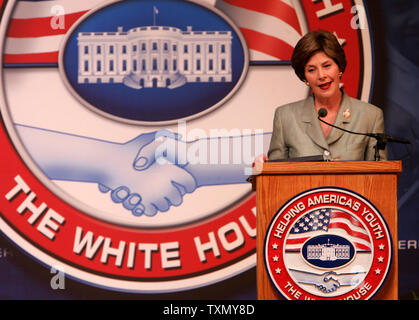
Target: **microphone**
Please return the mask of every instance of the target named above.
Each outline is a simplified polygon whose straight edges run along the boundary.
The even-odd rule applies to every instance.
[[[373,138],[386,140],[388,142],[395,142],[405,144],[410,144],[411,142],[407,139],[390,136],[383,133],[363,133],[355,132],[338,127],[325,121],[319,118],[323,118],[326,117],[328,113],[326,109],[324,108],[320,108],[318,112],[318,119],[322,122],[328,125],[338,129],[349,133],[368,136]]]
[[[320,108],[318,112],[318,116],[322,118],[326,117],[328,113],[326,109],[324,108]]]
[[[334,125],[327,122],[321,119],[327,116],[328,112],[325,108],[320,108],[318,112],[318,120],[330,126],[335,128],[352,134],[363,135],[374,138],[378,141],[375,147],[375,161],[379,160],[379,150],[384,150],[387,142],[395,142],[403,144],[411,144],[411,150],[406,156],[410,154],[413,146],[411,142],[407,139],[389,136],[383,133],[363,133],[351,131]]]

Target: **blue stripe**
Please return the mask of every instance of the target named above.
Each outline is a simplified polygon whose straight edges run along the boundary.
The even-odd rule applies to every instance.
[[[22,68],[39,67],[53,67],[58,68],[58,63],[4,63],[3,66],[5,68]]]

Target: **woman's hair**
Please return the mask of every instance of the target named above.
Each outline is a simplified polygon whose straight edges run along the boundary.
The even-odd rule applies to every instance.
[[[335,35],[325,30],[319,30],[315,31],[311,31],[301,38],[295,47],[291,60],[291,63],[297,76],[303,81],[305,81],[305,67],[307,63],[314,54],[322,51],[336,62],[341,72],[344,72],[347,64],[345,54]]]

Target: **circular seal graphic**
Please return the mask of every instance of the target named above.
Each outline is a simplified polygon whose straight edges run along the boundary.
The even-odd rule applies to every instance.
[[[342,78],[347,95],[366,100],[370,97],[373,66],[369,29],[351,29],[352,7],[364,2],[345,0],[329,9],[324,2],[298,2],[186,1],[128,1],[76,0],[71,1],[5,1],[0,30],[1,40],[0,144],[4,161],[0,173],[0,228],[3,233],[26,252],[44,265],[57,266],[70,276],[84,283],[113,290],[144,293],[158,293],[189,290],[213,284],[235,276],[256,266],[256,235],[255,196],[245,178],[252,161],[230,166],[218,160],[196,166],[186,162],[156,168],[152,156],[160,137],[164,141],[176,141],[176,146],[193,155],[223,138],[241,142],[250,139],[270,139],[274,110],[277,106],[308,97],[309,91],[296,77],[290,65],[291,50],[306,31],[322,28],[334,32],[344,46],[350,66]],[[196,81],[171,89],[175,81],[165,75],[165,57],[168,69],[173,70],[174,43],[179,56],[189,25],[196,35],[210,34],[224,39],[231,31],[231,79],[200,78],[205,85],[199,94],[210,93],[216,98],[208,104],[191,104],[189,99],[197,93],[192,89],[181,99],[190,109],[172,108],[172,104],[158,106],[165,112],[156,112],[157,105],[139,104],[143,112],[131,123],[132,114],[123,103],[120,111],[131,115],[114,114],[115,99],[134,100],[130,95],[156,92],[158,101],[179,90],[202,85]],[[142,79],[130,73],[118,79],[104,74],[112,69],[124,71],[124,56],[143,50],[142,39],[149,36],[144,50],[152,50],[145,64],[156,76]],[[201,60],[201,69],[209,67],[210,42],[198,48],[197,42],[186,50],[193,56],[187,66],[198,69],[196,57],[206,56],[208,60]],[[339,234],[328,239],[316,238],[306,242],[306,247],[325,244],[356,247],[355,243]],[[220,56],[213,60],[213,67],[226,72],[229,61],[218,44]],[[355,248],[348,258],[338,260],[337,270],[345,269],[361,256]],[[142,69],[142,59],[135,55],[126,60],[126,72]],[[298,254],[306,265],[328,271],[319,259],[313,260]],[[94,80],[83,78],[84,67],[105,73]],[[90,37],[102,41],[100,45],[77,46],[79,35],[81,40]],[[131,39],[124,50],[124,44],[104,40],[118,35]],[[128,12],[125,7],[144,7],[146,12]],[[96,108],[112,101],[111,111]],[[177,15],[166,13],[168,7],[176,9]],[[211,92],[215,87],[223,87],[221,93]],[[204,16],[215,24],[204,25]],[[177,60],[177,71],[186,66]],[[86,101],[91,98],[92,107],[86,108]],[[188,122],[173,123],[177,119],[188,119]],[[173,39],[174,34],[180,36],[176,44]],[[263,129],[263,134],[255,133],[256,129]]]
[[[378,210],[367,199],[352,191],[334,187],[323,187],[303,192],[287,202],[275,215],[269,227],[265,240],[265,266],[272,282],[281,295],[290,300],[297,299],[307,300],[311,299],[360,300],[370,299],[378,291],[385,280],[391,266],[392,254],[392,241],[386,223]]]
[[[130,123],[143,124],[166,124],[182,119],[196,118],[218,107],[231,97],[240,86],[245,77],[248,65],[248,52],[245,41],[238,29],[218,10],[192,2],[178,1],[159,1],[157,6],[156,1],[118,1],[104,6],[86,15],[71,28],[61,51],[60,64],[63,76],[73,94],[80,98],[83,104],[102,115]]]

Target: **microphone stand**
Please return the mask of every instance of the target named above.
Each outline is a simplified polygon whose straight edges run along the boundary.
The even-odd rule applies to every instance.
[[[355,132],[336,126],[325,121],[320,118],[327,116],[327,110],[324,108],[320,108],[318,112],[318,120],[327,125],[343,131],[349,133],[353,134],[362,135],[374,138],[378,141],[375,146],[375,155],[374,157],[375,161],[379,161],[380,159],[379,151],[385,149],[387,142],[395,142],[405,144],[409,144],[410,148],[409,152],[400,159],[402,159],[408,156],[412,153],[413,149],[413,145],[411,141],[407,139],[394,137],[387,135],[383,133],[363,133]]]
[[[379,150],[384,150],[386,146],[387,142],[387,139],[381,135],[377,134],[368,134],[368,136],[373,137],[377,140],[377,142],[374,148],[375,148],[375,153],[374,157],[375,161],[379,161],[380,159]]]
[[[379,162],[380,158],[379,151],[385,149],[387,142],[387,140],[384,134],[380,134],[364,133],[355,132],[342,128],[336,126],[325,121],[321,119],[319,114],[318,119],[318,120],[330,126],[348,133],[360,135],[363,135],[375,138],[377,142],[375,146],[375,153],[374,160]]]

